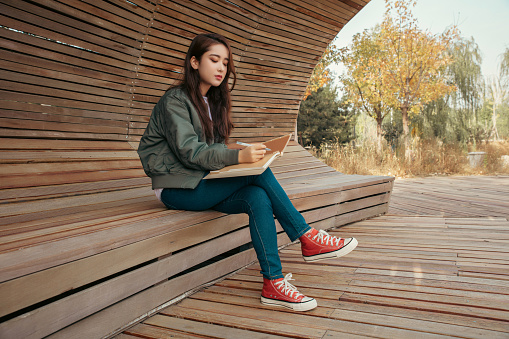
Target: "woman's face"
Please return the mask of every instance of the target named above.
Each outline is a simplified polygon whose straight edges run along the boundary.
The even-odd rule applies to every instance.
[[[199,71],[200,79],[201,79],[200,84],[202,95],[205,95],[210,86],[219,86],[225,78],[228,62],[230,62],[228,55],[228,49],[222,44],[213,44],[210,48],[202,57],[200,62],[193,56],[191,59],[191,65],[194,69]]]

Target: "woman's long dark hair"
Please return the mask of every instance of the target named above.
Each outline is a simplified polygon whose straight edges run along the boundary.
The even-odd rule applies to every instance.
[[[183,75],[180,81],[176,86],[181,86],[187,93],[193,103],[199,114],[200,119],[207,141],[215,141],[227,143],[230,135],[233,129],[233,124],[231,118],[231,100],[230,93],[234,88],[236,81],[236,76],[232,53],[230,45],[227,39],[221,35],[216,33],[210,33],[206,34],[199,34],[193,40],[188,50],[184,64]],[[222,44],[227,48],[229,61],[224,79],[218,87],[211,86],[207,93],[208,100],[210,107],[212,117],[212,121],[210,120],[207,107],[200,91],[200,78],[199,71],[194,69],[191,65],[191,59],[193,56],[200,62],[203,55],[215,44]],[[233,82],[231,90],[228,87],[228,78],[233,74]]]

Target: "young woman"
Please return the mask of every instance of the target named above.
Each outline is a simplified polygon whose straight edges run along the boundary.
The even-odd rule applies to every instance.
[[[149,123],[139,145],[138,153],[146,173],[152,180],[152,186],[156,195],[167,208],[198,211],[212,209],[226,213],[247,213],[253,246],[260,264],[264,282],[261,297],[262,304],[287,307],[297,311],[311,310],[317,306],[316,300],[302,294],[290,283],[291,273],[283,277],[281,263],[278,253],[276,228],[273,215],[277,218],[292,242],[300,238],[304,260],[311,261],[340,257],[349,253],[358,245],[354,238],[341,239],[310,227],[294,207],[269,168],[261,175],[208,180],[203,178],[209,171],[240,163],[251,163],[263,158],[266,146],[260,143],[241,149],[227,144],[232,130],[230,92],[227,78],[233,77],[233,89],[236,79],[231,49],[228,41],[220,34],[200,34],[193,39],[186,56],[182,80],[178,86],[170,87],[154,107]]]

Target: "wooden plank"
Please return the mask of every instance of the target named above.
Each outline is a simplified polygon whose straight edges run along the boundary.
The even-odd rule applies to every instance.
[[[345,190],[362,187],[370,186],[375,184],[379,184],[393,181],[390,178],[378,177],[380,179],[375,179],[368,177],[352,176],[350,175],[346,176],[336,175],[334,176],[322,181],[319,179],[312,180],[302,183],[297,182],[291,183],[286,183],[282,182],[287,193],[295,197],[303,196],[309,194],[308,192],[312,191],[316,194],[324,194],[330,192],[341,190]]]
[[[312,311],[313,315],[318,315],[356,322],[369,324],[375,326],[388,326],[424,332],[430,332],[443,335],[451,335],[451,331],[457,331],[457,333],[471,333],[476,337],[488,336],[501,337],[507,335],[498,331],[509,328],[501,323],[490,321],[484,323],[485,328],[480,330],[474,330],[469,326],[472,322],[471,319],[460,322],[459,317],[450,317],[449,321],[454,322],[459,322],[461,326],[454,324],[435,324],[438,319],[431,317],[424,319],[418,319],[427,314],[422,314],[423,312],[408,310],[401,310],[379,306],[363,306],[362,304],[339,302],[328,303],[326,300],[319,298],[318,302],[320,306],[318,310]],[[272,308],[259,304],[259,291],[254,291],[242,289],[228,289],[219,287],[210,287],[190,297],[192,299],[212,301],[219,304],[231,304],[244,306],[252,308],[261,308],[269,310]],[[304,283],[306,275],[298,276],[299,286],[312,286]],[[310,281],[323,280],[324,277],[314,273],[309,279]],[[344,286],[336,286],[325,283],[322,285],[325,289],[332,288],[344,288]],[[496,330],[489,329],[488,324],[496,326]],[[240,279],[241,274],[238,274],[231,279]],[[257,279],[261,279],[258,272],[252,272],[257,274]],[[408,313],[414,314],[409,320]],[[328,306],[333,309],[327,310]],[[311,285],[314,287],[321,285]],[[331,278],[335,277],[331,274]]]
[[[49,75],[54,78],[66,79],[71,82],[74,76],[78,76],[81,81],[88,84],[108,86],[120,91],[129,91],[127,84],[130,79],[116,74],[110,74],[103,72],[83,68],[57,62],[53,60],[48,60],[29,55],[17,53],[12,51],[2,50],[0,56],[4,62],[1,67],[10,70],[15,70],[22,73],[36,74],[40,76]],[[57,110],[53,107],[50,111],[48,108],[47,112]],[[31,66],[38,64],[37,68]],[[26,105],[23,107],[30,107],[30,105]],[[5,65],[9,65],[8,69]]]
[[[384,326],[400,328],[417,332],[413,335],[420,337],[429,334],[434,334],[438,336],[449,336],[454,337],[459,336],[475,338],[481,338],[485,337],[494,338],[503,338],[507,336],[507,333],[480,329],[475,329],[468,327],[441,323],[435,319],[430,321],[414,319],[408,319],[405,317],[400,317],[388,315],[369,314],[369,316],[364,312],[336,309],[331,317],[343,320],[369,324],[373,327]]]
[[[98,22],[102,24],[102,19],[106,19],[109,25],[116,24],[131,28],[131,31],[136,32],[142,31],[138,25],[133,24],[133,22],[143,26],[148,26],[151,15],[145,11],[135,11],[145,15],[136,15],[132,13],[133,6],[121,6],[124,4],[120,1],[116,1],[114,5],[109,3],[97,2],[90,0],[84,1],[89,4],[85,10],[82,3],[78,2],[71,2],[71,5],[89,14],[90,10],[94,10],[99,18]],[[115,25],[115,29],[109,28],[114,31],[123,31]],[[129,8],[131,10],[123,10],[119,7]],[[101,9],[100,11],[91,6],[94,6]]]
[[[3,113],[7,109],[11,110],[12,114],[25,114],[37,117],[38,115],[45,114],[52,116],[58,115],[60,119],[66,119],[68,121],[75,117],[78,117],[75,119],[84,119],[84,121],[98,121],[96,119],[101,119],[106,125],[115,126],[123,126],[126,122],[128,118],[122,114],[107,112],[102,113],[95,111],[90,111],[65,107],[45,106],[41,104],[36,104],[11,101],[7,101],[3,100],[1,104],[4,109]]]
[[[301,13],[310,18],[314,18],[317,22],[326,23],[334,27],[337,31],[342,28],[344,24],[346,24],[351,17],[353,13],[346,13],[342,11],[338,11],[338,8],[332,6],[327,8],[327,10],[324,10],[319,7],[312,7],[306,10],[302,7],[310,5],[305,2],[300,2],[293,0],[295,1],[286,1],[282,2],[286,7],[292,10],[296,13]]]
[[[135,169],[115,170],[101,169],[103,170],[84,172],[65,172],[65,176],[61,173],[43,173],[32,176],[15,175],[7,176],[0,176],[2,179],[2,184],[1,188],[9,188],[32,187],[43,185],[52,185],[76,183],[82,182],[99,181],[115,179],[140,178],[145,176],[143,169]]]
[[[478,195],[473,191],[469,194],[458,193],[467,190],[476,189],[483,186],[483,180],[491,180],[487,179],[469,177],[474,182],[478,181],[479,185],[463,184],[465,180],[453,177],[450,179],[457,182],[457,186],[452,188],[449,183],[443,183],[439,180],[433,184],[424,185],[427,181],[422,179],[418,180],[402,180],[395,191],[401,190],[407,194],[407,200],[416,202],[417,204],[426,205],[428,213],[434,214],[445,213],[450,216],[469,215],[481,216],[486,215],[487,210],[497,211],[489,214],[493,216],[504,215],[504,209],[497,210],[496,204],[499,199],[500,195],[494,194],[488,194],[481,198],[485,201],[479,200]],[[412,205],[402,203],[400,200],[394,200],[394,207],[401,207],[409,211],[416,211],[418,208],[414,202]],[[410,189],[410,185],[416,185],[423,186],[419,188],[420,194],[418,195]],[[441,201],[440,207],[433,203],[436,201]],[[482,203],[492,201],[487,206]],[[502,187],[505,185],[500,185],[496,187]]]
[[[244,307],[230,304],[226,307],[209,302],[190,299],[186,299],[177,305],[161,312],[164,315],[185,317],[189,319],[200,317],[208,322],[232,326],[235,325],[242,328],[252,330],[259,331],[263,329],[268,330],[272,333],[300,338],[321,338],[329,327],[339,329],[344,333],[348,333],[368,335],[376,334],[388,336],[392,337],[396,335],[402,337],[410,335],[413,331],[408,331],[382,326],[379,327],[377,331],[373,332],[374,327],[353,322],[323,318],[311,315],[313,310],[305,314],[293,312],[291,318],[287,316],[289,311],[280,312],[276,311],[254,309],[251,307]],[[436,336],[428,335],[423,333],[423,337],[438,337]]]
[[[88,125],[72,123],[65,123],[44,121],[0,118],[0,123],[3,128],[37,130],[46,130],[68,132],[91,133],[110,135],[114,135],[116,134],[121,136],[126,135],[128,131],[127,124],[123,127],[112,127],[97,125]]]
[[[127,334],[122,333],[118,335],[114,338],[119,339],[134,339],[139,338],[138,336],[134,336]],[[184,336],[183,338],[185,338]]]
[[[2,30],[0,34],[4,39],[0,39],[0,46],[10,50],[19,54],[25,54],[47,60],[58,60],[62,63],[104,72],[120,76],[131,77],[134,65],[127,62],[114,59],[85,50],[71,47],[64,44],[56,44],[49,40],[41,39],[24,33],[8,30]]]
[[[119,336],[128,333],[134,334],[136,336],[131,336],[131,338],[141,338],[139,337],[148,338],[176,338],[189,339],[204,338],[201,336],[195,335],[188,333],[184,333],[180,331],[165,328],[161,328],[157,326],[153,326],[142,324],[138,324],[131,328],[125,332],[119,335],[115,336],[115,338],[119,338]]]
[[[201,222],[223,215],[217,212],[205,212],[201,213],[191,212],[182,212],[180,213],[169,213],[164,217],[154,219],[128,223],[124,222],[116,223],[118,227],[111,227],[88,234],[83,234],[78,237],[65,238],[57,242],[44,243],[29,247],[20,251],[0,253],[0,259],[4,264],[0,277],[0,281],[4,281],[76,260],[138,242]]]
[[[225,11],[225,7],[214,6],[210,1],[197,1],[193,4],[183,1],[175,1],[164,3],[163,5],[185,15],[192,17],[199,18],[221,29],[227,28],[230,31],[247,38],[249,37],[253,30],[253,22],[244,23],[246,17],[237,16],[229,11]]]
[[[126,249],[97,256],[91,259],[82,260],[76,265],[66,265],[37,273],[0,284],[0,294],[4,302],[0,317],[49,298],[91,282],[101,277],[105,277],[124,269],[183,248],[192,243],[178,245],[174,247],[162,246],[176,237],[185,236],[197,233],[196,229],[212,226],[204,224],[193,228],[193,232],[185,231],[173,232],[172,237],[160,238],[158,242],[152,241]],[[68,312],[73,314],[75,318],[81,319],[91,314],[145,289],[187,269],[234,248],[238,247],[250,241],[250,236],[247,229],[239,230],[217,239],[208,241],[179,253],[142,267],[130,272],[73,294],[64,301],[58,303],[66,306]],[[43,311],[49,315],[58,313],[59,307],[55,305],[47,305]],[[234,226],[236,221],[230,218],[228,230],[232,231],[240,226]],[[216,231],[216,235],[225,234],[224,229]],[[30,315],[26,315],[24,321],[31,322]],[[104,260],[108,260],[110,267],[105,267]],[[212,238],[209,233],[208,237],[203,237],[200,241]],[[69,321],[65,318],[58,320],[54,318],[53,321]],[[119,290],[118,286],[127,286]],[[81,305],[88,305],[85,309]],[[41,283],[45,285],[43,289]]]
[[[336,338],[341,338],[345,337],[345,333],[332,330],[327,330],[323,337],[321,338],[325,339],[327,338],[331,339]],[[348,338],[357,339],[366,338],[366,335],[360,335],[349,333],[347,335]]]
[[[0,177],[17,175],[20,176],[27,176],[39,174],[49,174],[57,172],[82,172],[106,170],[133,169],[140,169],[140,160],[134,160],[113,161],[109,160],[95,161],[97,160],[82,162],[83,161],[60,163],[62,162],[52,163],[34,163],[27,167],[26,164],[0,164]]]
[[[470,303],[474,299],[484,300],[494,302],[489,306],[496,308],[498,303],[507,300],[507,295],[495,293],[482,292],[469,290],[470,291],[461,290],[457,290],[447,287],[448,288],[440,287],[430,287],[421,285],[407,284],[403,284],[394,281],[390,282],[369,281],[363,280],[352,280],[351,285],[354,286],[379,288],[413,292],[458,297],[464,297],[469,298]]]
[[[463,316],[466,315],[475,316],[475,318],[487,319],[497,321],[507,322],[509,319],[507,312],[498,310],[481,308],[462,305],[458,305],[451,303],[440,303],[421,300],[396,298],[384,296],[372,295],[365,295],[353,293],[346,293],[341,296],[340,301],[360,303],[371,305],[394,306],[414,310],[420,310],[432,313]]]
[[[93,152],[95,151],[88,152],[78,151],[74,152],[56,151],[58,152],[48,151],[36,151],[14,152],[5,151],[7,152],[0,152],[0,160],[32,160],[37,159],[42,160],[59,159],[72,159],[76,160],[85,159],[105,159],[105,160],[117,158],[118,159],[134,159],[139,158],[136,152],[130,151],[119,151]]]
[[[189,286],[199,286],[214,279],[218,278],[252,262],[257,258],[253,250],[248,250],[225,259],[164,283],[157,285],[152,288],[137,294],[98,313],[97,313],[55,333],[49,337],[53,339],[60,338],[82,338],[101,337],[110,335],[125,327],[131,322],[139,318],[140,314],[150,314],[159,306],[164,304],[165,300],[161,300],[161,295],[166,295],[165,299],[170,300],[189,290]]]
[[[146,187],[123,190],[119,192],[107,192],[90,195],[65,197],[57,200],[49,201],[42,201],[14,204],[12,204],[8,207],[0,205],[0,216],[6,216],[19,215],[37,212],[46,212],[54,209],[60,213],[72,207],[80,208],[84,206],[91,205],[95,207],[99,204],[115,201],[121,201],[135,197],[151,195],[150,188]]]
[[[129,97],[127,84],[120,84],[92,79],[74,74],[69,74],[36,68],[26,65],[20,65],[14,62],[4,61],[6,70],[0,70],[0,74],[2,78],[11,80],[16,82],[27,83],[47,87],[63,89],[75,92],[85,93],[114,98],[118,98],[126,101]]]
[[[172,213],[165,210],[164,207],[159,205],[152,209],[138,210],[139,211],[121,213],[111,216],[100,218],[101,210],[97,211],[98,217],[89,221],[70,223],[65,223],[64,225],[51,227],[42,227],[41,223],[36,224],[36,227],[31,229],[21,228],[17,228],[13,233],[12,225],[5,227],[9,235],[3,234],[0,249],[3,253],[20,248],[28,247],[47,242],[58,241],[64,238],[73,237],[77,237],[81,235],[91,233],[109,228],[120,227],[127,222],[137,222],[166,216]],[[60,220],[69,218],[60,218]]]
[[[126,136],[121,134],[103,134],[91,133],[69,132],[54,131],[42,130],[34,130],[12,129],[6,129],[0,127],[0,135],[7,137],[22,138],[54,138],[67,139],[65,138],[74,139],[97,140],[101,140],[118,141],[125,140]]]
[[[88,102],[69,99],[67,97],[67,93],[61,90],[57,91],[63,97],[51,97],[52,94],[50,90],[44,89],[39,89],[31,85],[19,86],[13,82],[2,81],[1,84],[7,90],[0,90],[0,100],[8,100],[23,101],[36,104],[55,106],[62,106],[75,109],[84,109],[86,112],[94,110],[101,111],[107,111],[117,113],[126,113],[125,103],[118,100],[111,99],[93,98],[93,96],[88,95],[87,97],[93,101]],[[32,88],[32,93],[16,93],[10,91],[15,84],[18,87],[23,91],[28,90],[24,86]],[[114,105],[116,102],[117,106]]]
[[[49,100],[53,100],[52,97],[68,99],[75,101],[81,101],[81,105],[84,105],[85,108],[92,109],[101,105],[108,105],[120,107],[125,107],[125,99],[120,98],[104,97],[77,92],[72,92],[60,89],[41,87],[36,84],[19,84],[15,82],[4,80],[0,81],[0,82],[0,88],[6,90],[21,92],[26,92],[36,95],[47,96]],[[102,110],[107,110],[104,106]]]
[[[143,26],[146,26],[147,20],[131,14],[118,8],[111,6],[116,11],[108,13],[108,11],[99,11],[95,8],[84,3],[79,3],[75,1],[66,1],[67,6],[63,4],[54,1],[34,0],[40,6],[31,6],[27,4],[17,4],[16,7],[23,10],[51,20],[55,21],[91,34],[109,38],[123,44],[128,44],[140,39]],[[125,36],[126,36],[132,39],[126,39]],[[111,33],[116,32],[116,34]]]
[[[54,230],[58,231],[83,227],[93,227],[104,222],[122,218],[125,216],[133,216],[163,212],[163,206],[152,197],[141,197],[109,203],[101,204],[101,208],[89,208],[86,210],[75,211],[69,214],[55,215],[43,218],[35,218],[31,220],[19,221],[12,217],[10,221],[18,221],[12,223],[4,222],[0,228],[0,235],[5,236],[15,234],[23,234],[24,236],[34,234],[31,232],[41,232],[41,234],[51,234]]]
[[[200,30],[209,31],[214,31],[225,36],[228,40],[237,42],[243,44],[247,44],[248,40],[242,36],[240,31],[230,32],[230,30],[223,26],[218,26],[214,25],[214,21],[210,20],[212,24],[200,20],[190,11],[183,7],[173,3],[167,2],[163,2],[154,16],[154,19],[159,21],[168,22],[168,18],[171,18],[176,25],[175,19],[179,21],[178,25],[182,28],[188,27],[195,31],[198,26]]]
[[[437,313],[398,307],[394,307],[393,305],[387,306],[358,303],[353,303],[340,301],[338,305],[338,309],[343,310],[343,309],[361,312],[364,313],[365,318],[372,314],[376,314],[387,315],[411,319],[423,320],[440,323],[443,323],[460,326],[462,327],[457,329],[461,331],[465,330],[476,331],[475,328],[486,330],[488,330],[488,332],[481,331],[480,334],[500,335],[500,332],[509,332],[509,324],[503,322],[477,318],[473,321],[472,317],[466,315],[451,315],[443,313]],[[490,333],[492,331],[495,333]]]
[[[129,1],[128,3],[121,0],[116,0],[112,2],[117,6],[120,6],[132,12],[139,16],[146,17],[144,18],[150,19],[152,14],[156,7],[154,3],[142,0],[137,0]]]
[[[87,194],[96,193],[100,193],[130,189],[140,188],[142,186],[146,187],[150,184],[150,180],[147,176],[143,178],[124,179],[104,181],[72,184],[65,184],[56,186],[23,188],[15,189],[3,190],[0,195],[0,200],[14,202],[25,201],[23,200],[43,197],[48,198],[58,198],[67,197],[74,194],[76,192],[81,192]]]
[[[185,317],[189,319],[195,319],[198,317],[205,319],[207,323],[220,324],[231,327],[235,326],[245,330],[260,331],[269,331],[276,334],[286,336],[291,336],[295,338],[321,338],[326,331],[315,326],[305,326],[310,324],[310,318],[304,316],[295,314],[295,320],[300,320],[299,324],[293,323],[283,323],[274,318],[282,318],[278,312],[267,310],[263,311],[231,305],[225,308],[220,305],[216,306],[212,303],[202,301],[186,299],[177,306],[163,311],[160,313],[167,316],[176,316]]]
[[[91,35],[81,31],[29,13],[15,9],[5,5],[1,5],[2,13],[1,19],[5,26],[21,32],[28,33],[37,34],[53,41],[59,41],[64,43],[68,46],[78,46],[84,49],[98,53],[124,62],[131,63],[135,63],[135,56],[139,54],[139,48],[141,45],[134,47],[118,44],[115,46],[114,41]],[[14,19],[5,15],[19,18],[23,18],[23,21]],[[73,34],[72,36],[61,33],[58,31]],[[45,27],[45,28],[31,24],[36,23]]]
[[[45,140],[23,139],[0,138],[0,149],[5,150],[10,150],[14,149],[23,150],[35,150],[39,149],[52,150],[89,150],[87,151],[96,150],[106,150],[110,151],[115,150],[125,150],[132,151],[133,149],[130,145],[124,142],[104,141],[69,140]]]
[[[34,210],[33,207],[28,207],[23,205],[19,205],[20,212],[21,211],[27,212],[46,211],[52,207],[51,204],[41,204],[39,208]],[[355,189],[347,191],[341,193],[342,195],[345,194],[345,200],[357,198],[362,196],[358,194],[363,191],[360,189]],[[65,204],[63,199],[59,204],[63,207],[70,206],[78,206],[83,203],[81,198],[76,197],[71,199],[75,201],[72,205]],[[77,190],[85,190],[85,186],[68,185],[68,191],[73,192]],[[4,215],[11,214],[16,214],[16,208],[13,204],[5,211]],[[383,190],[388,188],[388,186],[379,186],[381,187],[374,186],[374,191],[372,189],[367,192],[375,192],[381,189]],[[293,201],[296,197],[291,194],[290,193],[290,197]],[[105,183],[98,183],[98,188],[101,185],[105,185]],[[40,195],[45,193],[42,187]],[[119,194],[117,192],[116,195],[106,195],[114,197]],[[142,179],[142,182],[146,182],[147,180]],[[0,210],[0,214],[2,214],[1,208]],[[120,186],[122,181],[121,180],[119,184]],[[84,155],[81,152],[80,155]],[[135,195],[135,193],[129,193]],[[92,188],[91,184],[89,185]]]
[[[268,338],[266,339],[277,338],[284,338],[284,337],[276,335],[245,330],[236,328],[218,325],[202,323],[197,323],[189,320],[159,315],[150,318],[143,324],[148,324],[166,329],[160,332],[160,334],[165,334],[167,328],[174,329],[182,332],[208,336],[213,336],[223,338],[229,338],[233,339],[242,337],[246,337],[255,339]],[[129,333],[134,333],[139,335],[141,332],[131,329],[126,332]]]
[[[26,112],[11,110],[0,110],[0,118],[8,118],[3,120],[2,127],[19,128],[19,122],[20,120],[26,123],[28,128],[33,128],[34,123],[30,122],[33,120],[40,121],[34,124],[44,128],[49,129],[50,126],[55,126],[57,130],[70,131],[75,130],[81,132],[88,130],[92,132],[113,133],[126,134],[127,122],[123,121],[108,120],[104,119],[85,118],[73,116],[68,116],[43,113]],[[83,126],[76,127],[78,124]],[[89,125],[97,125],[93,127]],[[97,126],[101,124],[101,128]]]

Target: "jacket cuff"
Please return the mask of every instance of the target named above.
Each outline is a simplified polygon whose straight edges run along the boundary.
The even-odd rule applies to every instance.
[[[239,149],[228,149],[227,152],[225,160],[225,164],[226,166],[235,165],[239,163],[238,158]]]

